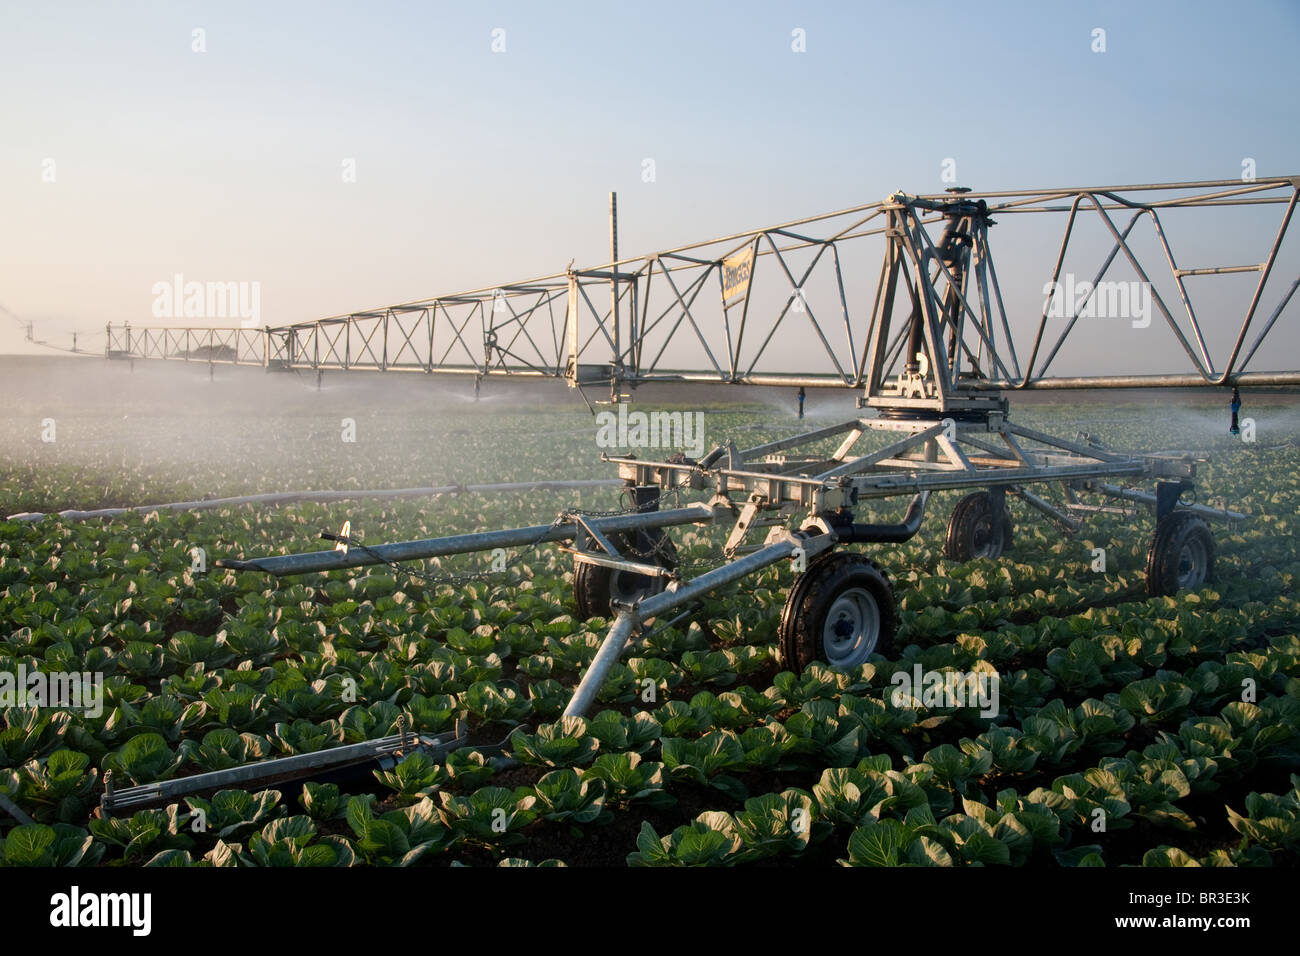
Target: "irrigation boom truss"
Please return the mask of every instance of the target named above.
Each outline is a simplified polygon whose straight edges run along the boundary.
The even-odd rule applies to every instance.
[[[967,489],[950,516],[943,551],[950,559],[996,558],[1011,544],[1010,496],[1072,533],[1086,514],[1116,507],[1082,500],[1090,495],[1148,506],[1156,519],[1145,573],[1148,593],[1162,595],[1203,586],[1214,574],[1214,545],[1207,521],[1243,522],[1249,515],[1186,500],[1203,453],[1117,451],[1082,433],[1072,440],[1048,435],[1013,422],[1004,392],[1030,388],[1300,384],[1300,370],[1245,371],[1300,285],[1297,275],[1247,345],[1300,193],[1300,178],[1264,180],[916,197],[897,193],[884,202],[649,256],[482,291],[260,332],[233,330],[231,361],[255,361],[271,366],[566,377],[574,385],[608,383],[617,398],[623,387],[660,380],[863,388],[859,403],[873,413],[750,448],[721,444],[700,459],[609,457],[631,496],[628,511],[597,516],[565,511],[553,524],[356,548],[345,530],[334,550],[216,562],[233,570],[293,575],[559,541],[574,556],[574,599],[580,616],[611,618],[610,629],[564,712],[580,716],[593,704],[610,669],[646,624],[769,565],[792,559],[798,572],[778,628],[783,665],[797,671],[816,660],[851,668],[891,649],[897,617],[891,585],[879,567],[860,552],[834,550],[838,544],[901,543],[918,533],[932,492]],[[1089,287],[1096,290],[1120,255],[1147,286],[1151,278],[1132,247],[1135,226],[1148,219],[1183,306],[1183,322],[1155,291],[1151,301],[1182,348],[1189,370],[1165,375],[1051,377],[1047,372],[1076,326],[1081,299],[1052,336],[1047,308],[1028,340],[1014,341],[987,235],[994,215],[1065,214],[1065,226],[1049,281],[1058,282],[1080,216],[1096,213],[1110,237]],[[1265,260],[1258,264],[1179,268],[1161,222],[1170,210],[1281,205],[1283,209]],[[1258,280],[1228,354],[1215,362],[1183,282],[1187,277],[1258,272]],[[757,373],[757,363],[797,303],[834,371],[816,375]],[[691,523],[732,525],[718,568],[685,579],[666,529]],[[851,311],[841,251],[845,244],[873,236],[884,243],[884,257],[868,311]],[[135,330],[140,339],[110,339],[110,354],[193,359],[192,330]],[[839,352],[802,293],[817,268],[830,269],[845,345]],[[665,371],[660,358],[684,326],[710,367],[704,372]],[[756,329],[754,281],[760,266],[785,279],[791,291]],[[854,511],[872,499],[911,496],[897,523],[861,523]],[[705,325],[696,310],[715,275],[721,319]],[[416,745],[439,755],[464,739],[415,737]],[[478,363],[464,332],[477,321],[486,354]],[[660,510],[664,493],[700,495],[694,504]],[[602,312],[591,292],[594,285],[609,286],[610,308]],[[433,346],[440,330],[452,330],[451,346],[440,357]],[[1060,486],[1055,503],[1029,489],[1038,485]],[[807,258],[798,274],[789,261],[801,250]],[[151,795],[123,793],[122,804]],[[650,293],[667,287],[666,305]]]
[[[572,385],[608,385],[616,398],[624,387],[661,381],[863,388],[867,405],[896,408],[900,402],[941,411],[989,405],[988,392],[1034,388],[1300,384],[1300,372],[1247,370],[1300,284],[1297,274],[1265,318],[1261,305],[1300,194],[1300,177],[1230,181],[913,196],[900,192],[878,202],[634,258],[539,278],[285,326],[258,328],[107,328],[108,357],[173,359],[303,370],[374,370],[469,376],[563,377]],[[1073,269],[1099,289],[1123,262],[1151,293],[1151,304],[1181,353],[1182,369],[1160,374],[1057,375],[1053,368],[1066,344],[1086,337],[1077,312],[1098,305],[1105,291],[1070,303],[1070,314],[1058,316],[1045,303],[1036,323],[1008,313],[988,236],[995,214],[1013,238],[1020,223],[1054,217],[1063,223],[1053,268],[1025,287],[1035,291],[1063,280],[1067,257],[1083,257]],[[1272,239],[1261,262],[1179,265],[1165,223],[1195,209],[1190,254],[1203,255],[1207,212],[1277,207]],[[1259,274],[1235,336],[1217,358],[1186,286],[1190,277]],[[795,334],[813,341],[818,369],[800,373],[774,369]],[[1101,246],[1079,238],[1088,223],[1100,224]],[[862,281],[879,267],[875,288]]]

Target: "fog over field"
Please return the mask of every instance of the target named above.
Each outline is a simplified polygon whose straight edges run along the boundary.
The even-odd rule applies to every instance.
[[[203,363],[125,362],[93,358],[0,356],[4,408],[0,416],[0,465],[31,468],[26,498],[39,497],[35,485],[44,468],[76,469],[103,491],[83,501],[45,501],[43,509],[153,503],[131,484],[165,477],[181,499],[296,490],[327,490],[321,482],[342,487],[410,487],[452,482],[516,480],[519,468],[531,479],[614,478],[614,467],[600,463],[596,420],[579,393],[559,381],[485,379],[477,400],[469,377],[368,372],[327,372],[319,385],[314,374],[219,366],[210,371]],[[1153,448],[1222,445],[1227,433],[1227,391],[1207,389],[1020,393],[1010,395],[1013,419],[1031,422],[1043,414],[1104,437],[1108,426],[1144,419],[1153,434]],[[633,391],[631,408],[707,412],[745,408],[752,430],[769,427],[784,436],[799,428],[794,389],[659,383]],[[1254,417],[1262,444],[1300,428],[1300,405],[1292,395],[1246,392],[1243,416]],[[805,406],[809,427],[875,413],[856,409],[857,390],[811,389]],[[727,438],[706,420],[704,441],[709,448]],[[604,389],[587,389],[591,402],[609,401]],[[485,462],[481,447],[491,447],[493,463]],[[345,437],[347,419],[355,423],[354,434]],[[501,461],[517,463],[506,475]]]

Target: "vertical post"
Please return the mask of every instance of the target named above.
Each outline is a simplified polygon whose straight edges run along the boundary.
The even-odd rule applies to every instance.
[[[432,307],[425,310],[425,317],[428,321],[429,327],[428,344],[429,342],[429,353],[428,363],[425,369],[426,372],[432,373],[434,362],[434,325],[436,321],[437,302],[435,302]]]
[[[568,357],[565,371],[569,387],[575,387],[578,382],[580,344],[578,337],[578,304],[580,292],[578,277],[570,270],[567,276],[568,286],[566,304],[566,336],[568,344]]]
[[[659,485],[633,485],[631,490],[634,507],[638,513],[658,511],[660,494],[661,490]]]
[[[614,356],[611,385],[612,397],[616,402],[621,388],[620,371],[622,366],[617,269],[618,252],[617,231],[617,193],[611,190],[609,199],[611,263],[611,277],[610,281],[611,293],[611,311],[612,337],[614,348]]]

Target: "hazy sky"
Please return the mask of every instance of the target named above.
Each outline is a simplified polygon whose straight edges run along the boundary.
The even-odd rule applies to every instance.
[[[70,329],[102,330],[105,321],[149,324],[153,284],[181,272],[188,280],[259,281],[263,319],[273,325],[499,283],[607,260],[607,192],[619,192],[621,252],[633,254],[875,200],[894,190],[939,192],[944,159],[955,159],[958,183],[979,189],[1240,178],[1244,157],[1255,159],[1260,176],[1300,173],[1300,108],[1296,100],[1300,5],[1294,0],[1234,3],[620,3],[117,3],[7,2],[0,9],[0,175],[5,183],[0,246],[0,305],[37,324],[38,335],[66,344]],[[17,324],[0,314],[0,352],[22,348]],[[1105,29],[1105,53],[1093,52],[1095,27]],[[791,49],[795,29],[805,31],[806,53]],[[655,181],[643,182],[644,160],[654,160]]]

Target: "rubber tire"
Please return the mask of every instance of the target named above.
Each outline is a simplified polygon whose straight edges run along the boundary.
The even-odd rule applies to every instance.
[[[579,620],[586,620],[593,617],[608,618],[614,616],[610,606],[611,588],[615,575],[621,576],[629,573],[575,560],[573,591]],[[679,562],[673,542],[662,529],[651,529],[643,532],[617,533],[609,536],[612,544],[627,558],[645,563],[651,562],[668,569],[676,568]],[[658,593],[663,590],[666,581],[661,577],[652,579],[638,575],[629,575],[630,578],[643,578],[647,586],[640,590],[641,596]],[[625,595],[637,592],[626,590],[620,580],[619,586]]]
[[[1188,511],[1176,509],[1158,520],[1148,558],[1146,576],[1147,592],[1153,596],[1173,595],[1180,592],[1179,573],[1183,550],[1190,543],[1199,541],[1204,549],[1205,561],[1205,574],[1201,581],[1193,585],[1192,589],[1203,587],[1213,579],[1215,551],[1213,537],[1207,522]]]
[[[875,600],[880,624],[875,644],[863,657],[863,663],[871,653],[889,656],[893,652],[898,618],[892,587],[887,577],[876,563],[859,552],[826,552],[814,559],[792,588],[787,598],[778,630],[778,637],[783,667],[797,674],[816,660],[828,663],[823,641],[823,635],[827,614],[841,593],[853,588],[865,589]]]
[[[963,497],[954,508],[949,524],[944,549],[945,557],[962,563],[978,557],[998,558],[1011,548],[1013,537],[1013,525],[1009,509],[1004,504],[1000,538],[991,542],[991,553],[980,555],[975,554],[975,536],[982,524],[987,525],[991,523],[992,503],[988,491],[979,491]]]

